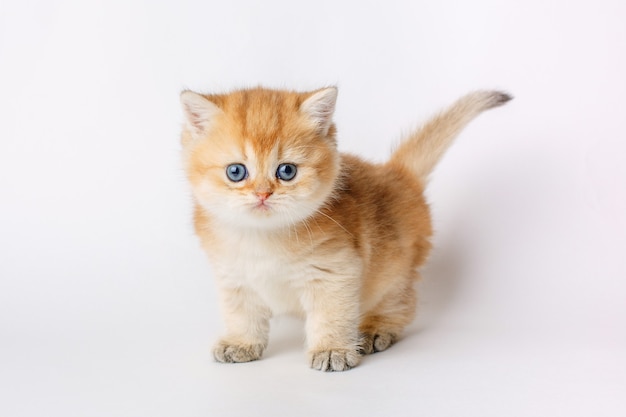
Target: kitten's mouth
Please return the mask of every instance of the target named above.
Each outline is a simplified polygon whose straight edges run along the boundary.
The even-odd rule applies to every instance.
[[[271,210],[271,206],[269,205],[265,202],[258,202],[252,209],[256,211],[267,212]]]

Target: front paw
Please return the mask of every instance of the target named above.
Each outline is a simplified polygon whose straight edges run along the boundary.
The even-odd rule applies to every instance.
[[[329,350],[313,351],[309,353],[311,368],[323,371],[343,371],[348,370],[356,366],[360,360],[360,355],[356,349],[331,349]]]
[[[213,351],[214,358],[219,362],[226,363],[237,363],[254,361],[261,357],[265,347],[263,344],[255,344],[235,343],[227,341],[219,341],[216,345]]]

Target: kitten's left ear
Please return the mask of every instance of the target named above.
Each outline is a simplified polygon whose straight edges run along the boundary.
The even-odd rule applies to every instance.
[[[332,117],[334,113],[337,96],[338,91],[336,87],[328,87],[314,93],[303,102],[300,106],[300,110],[311,118],[311,119],[318,127],[320,135],[326,136],[332,123]]]
[[[180,98],[186,119],[186,124],[192,135],[196,138],[200,137],[206,134],[216,115],[223,111],[215,104],[203,96],[192,91],[186,90],[181,93]]]

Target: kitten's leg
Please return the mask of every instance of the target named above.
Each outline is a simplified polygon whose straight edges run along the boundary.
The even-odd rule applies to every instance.
[[[360,352],[363,354],[369,354],[385,350],[397,341],[403,329],[414,319],[416,307],[416,291],[414,287],[414,278],[405,281],[405,285],[400,285],[387,293],[375,308],[366,313],[363,318],[359,327],[361,335],[361,347]]]
[[[336,280],[330,279],[314,280],[308,284],[303,301],[304,308],[307,313],[306,330],[310,366],[314,369],[325,371],[344,371],[356,366],[360,360],[358,349],[359,299],[358,278],[346,279],[337,278]]]
[[[259,359],[268,343],[269,323],[271,312],[264,304],[258,295],[252,290],[242,287],[236,288],[220,288],[220,294],[221,308],[228,333],[215,345],[213,353],[216,360],[224,363],[247,362]]]

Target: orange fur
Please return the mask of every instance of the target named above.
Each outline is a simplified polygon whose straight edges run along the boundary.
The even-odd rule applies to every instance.
[[[310,366],[323,370],[345,370],[357,365],[361,354],[384,350],[396,341],[404,327],[412,321],[416,306],[414,283],[418,276],[417,269],[427,260],[432,232],[429,209],[423,194],[426,178],[452,140],[470,120],[484,110],[505,103],[510,97],[498,92],[478,92],[467,95],[404,141],[386,164],[376,165],[337,151],[332,115],[336,97],[336,88],[330,88],[304,93],[257,88],[220,95],[201,95],[187,91],[182,93],[181,98],[186,117],[182,135],[184,161],[195,200],[195,229],[214,267],[227,333],[214,350],[215,359],[222,362],[243,362],[258,359],[267,345],[270,319],[273,314],[288,313],[305,317]],[[238,183],[226,177],[226,167],[236,163],[246,166],[247,177]],[[293,181],[276,178],[278,166],[285,163],[294,164],[298,171]]]

